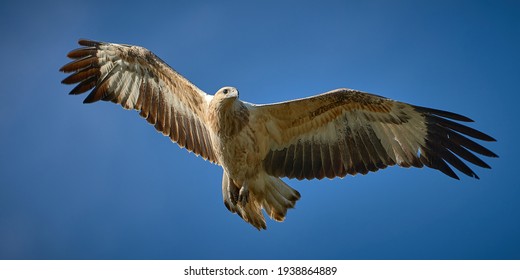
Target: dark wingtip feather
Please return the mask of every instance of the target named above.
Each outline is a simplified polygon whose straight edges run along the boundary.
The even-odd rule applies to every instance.
[[[482,132],[467,126],[451,121],[447,119],[436,116],[429,116],[430,122],[434,122],[443,127],[445,127],[462,133],[465,135],[481,140],[491,142],[496,141],[495,139],[488,135]]]
[[[63,85],[64,84],[73,84],[78,83],[92,77],[97,77],[98,74],[99,76],[99,69],[95,68],[87,68],[80,71],[78,71],[69,76],[62,80]]]
[[[465,116],[455,113],[447,111],[418,106],[413,106],[416,110],[420,112],[425,113],[432,115],[435,115],[455,120],[459,121],[468,122],[473,122],[475,121]]]
[[[467,161],[484,168],[491,169],[491,167],[486,163],[468,150],[462,146],[459,145],[451,141],[443,141],[441,140],[442,145],[458,156],[466,160]]]
[[[78,84],[75,88],[71,90],[70,95],[75,95],[83,93],[91,89],[95,86],[97,78],[94,76],[92,76]]]
[[[461,160],[462,159],[481,167],[486,168],[491,167],[471,152],[473,152],[490,157],[498,157],[497,155],[481,145],[469,139],[469,137],[489,142],[496,141],[494,138],[482,132],[449,119],[461,121],[473,121],[470,119],[460,115],[449,112],[426,108],[422,107],[418,107],[418,111],[422,113],[425,118],[427,125],[427,132],[425,150],[429,159],[427,165],[433,168],[438,169],[447,175],[455,179],[459,179],[458,177],[449,166],[451,166],[468,176],[476,179],[480,179],[478,175]]]
[[[90,96],[91,95],[87,96],[88,97],[84,99],[82,103],[85,104],[89,104],[94,103],[98,100],[94,100],[93,98],[89,98]]]
[[[437,135],[446,141],[452,142],[455,146],[456,145],[462,146],[472,151],[480,154],[485,156],[497,158],[498,156],[488,149],[477,143],[469,139],[465,136],[461,134],[446,127],[443,127],[439,125],[435,126],[436,125],[430,125],[428,129],[431,134]]]
[[[72,61],[61,67],[59,70],[60,71],[65,73],[78,72],[88,67],[98,66],[97,65],[97,57],[93,56],[94,55],[90,55]]]
[[[98,88],[96,88],[83,100],[83,104],[88,104],[96,102],[100,100],[101,100],[102,95],[97,93],[99,93]]]
[[[70,64],[72,63],[69,63],[65,65],[60,68],[59,71],[62,72],[66,73],[74,71],[75,70],[70,70],[69,67],[70,69]]]
[[[423,164],[431,168],[436,169],[440,171],[450,177],[454,179],[461,180],[458,176],[450,167],[442,157],[442,153],[439,153],[439,150],[436,151],[439,147],[435,145],[431,145],[433,144],[428,142],[427,147],[424,147],[424,155],[425,156],[421,155],[420,160]]]
[[[95,55],[97,51],[97,48],[93,47],[81,47],[83,48],[78,48],[71,51],[67,54],[67,57],[73,59],[79,59]]]
[[[448,169],[437,169],[439,170],[448,176],[454,179],[459,180],[460,180],[459,176],[450,168],[448,166]]]
[[[93,47],[101,45],[102,43],[100,42],[87,39],[79,39],[78,42],[78,44],[82,46]]]

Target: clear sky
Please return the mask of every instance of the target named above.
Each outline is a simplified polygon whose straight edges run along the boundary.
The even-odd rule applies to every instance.
[[[518,180],[518,135],[520,11],[518,1],[315,1],[311,4],[301,1],[223,1],[123,1],[86,1],[37,2],[9,1],[0,3],[0,80],[0,259],[19,259],[520,259],[520,184]],[[65,54],[75,48],[79,38],[140,45],[148,48],[209,94],[228,84],[239,88],[243,101],[267,103],[309,96],[341,87],[359,89],[409,103],[457,112],[475,119],[473,126],[499,140],[485,145],[501,157],[486,160],[494,169],[473,168],[482,179],[464,177],[458,182],[435,170],[391,168],[364,176],[318,181],[285,180],[303,196],[282,224],[268,220],[268,230],[259,232],[225,209],[221,194],[221,168],[198,158],[170,142],[133,111],[127,111],[111,103],[82,104],[83,97],[66,95],[73,88],[59,83],[66,76],[57,70],[68,61]]]

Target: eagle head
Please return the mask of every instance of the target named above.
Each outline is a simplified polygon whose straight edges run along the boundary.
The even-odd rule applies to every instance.
[[[238,99],[239,93],[237,89],[233,87],[223,87],[216,92],[209,105],[211,118],[215,120],[214,125],[218,134],[228,137],[234,135],[242,130],[243,127],[248,123],[249,117],[249,111],[245,105]]]
[[[218,90],[216,94],[214,95],[217,97],[219,97],[219,99],[230,99],[230,101],[237,99],[239,97],[239,93],[237,89],[233,87],[226,86]]]
[[[241,103],[239,102],[234,102],[238,100],[238,98],[239,94],[237,89],[233,87],[223,87],[216,92],[211,102],[214,104],[214,108],[222,113],[225,111],[234,110],[237,104],[234,103]]]

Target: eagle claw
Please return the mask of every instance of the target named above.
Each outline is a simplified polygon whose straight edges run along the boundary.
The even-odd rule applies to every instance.
[[[238,202],[244,206],[248,203],[249,197],[249,190],[247,186],[243,186],[239,191]]]

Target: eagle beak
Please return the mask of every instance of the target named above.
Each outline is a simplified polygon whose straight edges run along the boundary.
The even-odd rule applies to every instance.
[[[230,93],[226,96],[229,98],[232,98],[236,99],[240,96],[239,95],[238,91],[234,91]]]
[[[228,98],[235,100],[236,99],[239,97],[239,93],[238,90],[235,89],[226,94],[225,98],[227,99]]]

